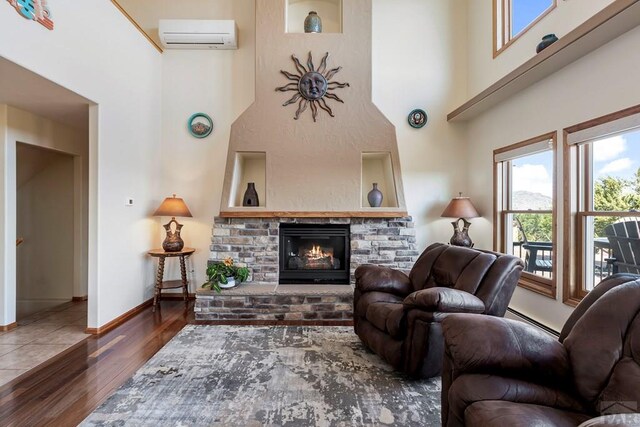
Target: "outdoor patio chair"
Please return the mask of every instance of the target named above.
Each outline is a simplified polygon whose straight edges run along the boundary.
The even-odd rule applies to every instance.
[[[613,256],[610,260],[613,266],[613,273],[625,273],[640,274],[640,218],[627,218],[626,220],[608,225],[604,228],[604,232],[610,242]]]
[[[552,258],[553,242],[529,242],[520,220],[514,217],[514,221],[522,237],[521,244],[522,248],[526,250],[524,271],[532,273],[541,272],[552,272]]]

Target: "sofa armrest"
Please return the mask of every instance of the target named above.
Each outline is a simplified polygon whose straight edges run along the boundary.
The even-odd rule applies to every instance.
[[[518,321],[490,316],[465,314],[453,314],[443,319],[442,325],[446,351],[456,376],[466,373],[491,373],[507,377],[527,379],[535,383],[564,386],[571,382],[571,371],[568,353],[562,344],[546,333],[522,322]]]
[[[405,298],[403,303],[406,308],[416,308],[434,312],[453,313],[483,313],[485,309],[484,302],[474,295],[467,292],[445,287],[433,287],[414,292]]]
[[[361,265],[355,271],[355,287],[361,292],[385,292],[404,297],[413,291],[411,282],[408,276],[402,272],[391,268],[372,265]]]

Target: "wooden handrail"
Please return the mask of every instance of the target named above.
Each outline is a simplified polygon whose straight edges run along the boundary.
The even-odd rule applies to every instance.
[[[131,23],[153,46],[159,53],[163,53],[163,49],[155,42],[129,13],[125,10],[123,6],[119,4],[117,0],[111,0],[114,5]]]

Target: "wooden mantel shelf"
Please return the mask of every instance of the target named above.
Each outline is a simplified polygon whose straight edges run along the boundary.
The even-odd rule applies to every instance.
[[[490,108],[557,71],[626,32],[640,25],[640,0],[616,0],[605,8],[547,48],[447,115],[447,121],[458,122],[470,120]]]
[[[409,216],[406,211],[398,210],[373,210],[351,211],[267,211],[263,210],[249,211],[244,210],[240,211],[221,211],[218,217],[227,218],[400,218]]]

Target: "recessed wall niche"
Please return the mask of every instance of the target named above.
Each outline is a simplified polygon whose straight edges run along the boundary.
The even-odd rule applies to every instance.
[[[364,208],[370,207],[367,198],[368,193],[372,190],[374,182],[378,184],[377,188],[383,193],[383,199],[381,207],[386,207],[393,208],[398,207],[397,195],[391,158],[391,153],[387,152],[366,152],[362,154],[362,175],[361,188],[362,192],[361,205]]]
[[[260,207],[266,207],[266,152],[237,152],[235,158],[233,178],[229,203],[229,207],[243,207],[243,197],[249,183],[254,182],[258,196]]]
[[[322,20],[322,33],[342,33],[342,0],[287,0],[286,15],[286,32],[291,33],[304,33],[304,22],[310,11],[315,11]]]

